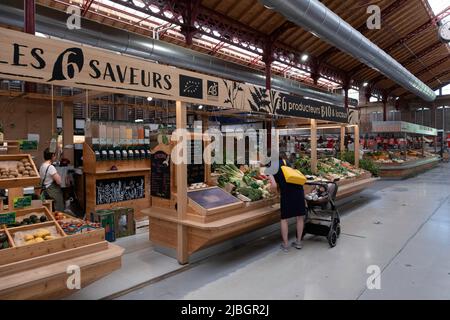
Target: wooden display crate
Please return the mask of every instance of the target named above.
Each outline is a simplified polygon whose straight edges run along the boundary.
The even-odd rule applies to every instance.
[[[10,248],[0,250],[0,266],[32,258],[34,258],[67,250],[100,242],[105,241],[105,230],[100,228],[84,233],[69,235],[66,234],[54,218],[52,214],[50,214],[47,208],[41,208],[43,212],[50,216],[50,220],[47,222],[9,228],[5,228],[4,231],[7,235],[10,242]],[[52,240],[48,240],[43,242],[19,246],[15,243],[14,238],[15,233],[22,231],[26,231],[36,229],[42,229],[47,227],[55,227],[60,237]],[[36,211],[36,208],[23,210],[25,213],[18,211],[20,215],[28,213],[32,211]]]
[[[20,220],[20,222],[26,217],[32,214],[36,214],[39,217],[43,215],[45,215],[47,219],[48,220],[44,222],[52,221],[54,220],[52,215],[47,207],[38,207],[34,208],[30,208],[22,209],[15,211],[13,210],[11,211],[16,213],[16,221]],[[41,225],[41,223],[31,224],[36,226]],[[10,228],[17,228],[12,226]]]
[[[36,173],[36,177],[20,177],[5,179],[0,179],[0,188],[6,189],[15,188],[37,186],[40,184],[40,178],[39,173],[30,155],[28,154],[17,154],[11,155],[0,155],[0,167],[2,167],[2,163],[6,163],[9,167],[12,164],[10,163],[20,161],[26,157],[30,163],[32,168]]]

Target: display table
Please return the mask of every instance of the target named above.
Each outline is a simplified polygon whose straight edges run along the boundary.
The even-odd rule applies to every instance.
[[[403,163],[381,164],[380,169],[379,175],[383,178],[400,179],[408,178],[430,169],[436,166],[439,162],[441,158],[437,157],[430,157],[409,161]]]
[[[336,195],[336,199],[339,200],[343,199],[361,191],[369,187],[381,178],[372,177],[372,175],[368,172],[367,172],[357,177],[349,178],[336,181],[338,187],[338,191]],[[305,194],[310,192],[313,187],[306,185],[304,186]],[[310,181],[313,182],[315,181]]]

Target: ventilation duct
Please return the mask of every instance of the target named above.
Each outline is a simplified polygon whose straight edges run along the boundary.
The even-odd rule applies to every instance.
[[[187,68],[208,74],[261,86],[265,86],[265,74],[249,68],[188,49],[161,41],[98,23],[91,20],[82,19],[80,30],[68,30],[66,23],[68,17],[66,13],[46,7],[37,6],[36,31],[51,36],[100,48],[176,66],[182,68]],[[287,79],[273,75],[272,80],[272,88],[278,90],[304,96],[339,106],[344,106],[344,97],[342,96],[319,91],[304,86],[297,81]],[[1,0],[0,9],[0,24],[8,25],[23,28],[23,12],[22,1]]]
[[[376,70],[403,87],[426,101],[433,101],[436,97],[434,91],[417,78],[398,62],[368,39],[324,5],[319,0],[259,0],[263,5],[278,12],[292,22],[316,35],[323,40],[327,42],[352,56],[368,66]]]

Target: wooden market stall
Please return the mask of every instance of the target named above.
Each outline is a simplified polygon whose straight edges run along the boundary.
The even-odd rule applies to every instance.
[[[322,180],[322,179],[335,181],[338,186],[337,200],[343,199],[367,188],[380,178],[373,177],[371,173],[367,171],[359,169],[360,151],[360,146],[359,135],[359,125],[340,123],[311,119],[281,119],[277,121],[277,126],[284,134],[289,135],[291,131],[293,135],[295,131],[302,130],[310,133],[310,139],[311,143],[310,152],[311,166],[312,176],[310,181],[314,181],[317,179]],[[344,139],[347,132],[353,131],[355,137],[354,142],[354,169],[359,174],[339,178],[327,177],[320,177],[318,167],[320,163],[318,155],[317,140],[317,130],[332,130],[339,131],[340,138],[339,140],[341,153],[345,150]],[[308,188],[306,185],[305,192],[308,192]],[[336,162],[340,161],[336,159]]]
[[[16,155],[0,155],[0,165],[2,172],[8,172],[8,176],[2,175],[0,179],[0,188],[8,189],[8,207],[0,211],[0,299],[41,299],[60,298],[70,294],[78,287],[70,288],[67,284],[69,268],[76,265],[80,274],[79,283],[83,287],[113,271],[120,268],[123,249],[105,241],[105,230],[93,224],[89,225],[82,220],[54,213],[47,206],[33,207],[29,204],[23,204],[19,207],[16,200],[21,198],[24,188],[39,185],[40,178],[33,161],[29,155],[25,154]],[[74,230],[85,230],[79,232]]]
[[[372,123],[371,134],[375,134],[380,135],[386,139],[389,134],[389,138],[401,141],[401,143],[391,145],[383,143],[383,146],[367,151],[365,156],[373,159],[380,164],[380,176],[383,178],[404,179],[435,167],[440,161],[439,156],[427,152],[424,147],[425,143],[422,137],[426,136],[437,137],[437,129],[402,121],[376,121]],[[420,140],[420,145],[415,148],[408,146],[408,142],[409,136],[416,137]]]
[[[273,90],[269,93],[261,87],[202,74],[86,46],[54,39],[41,38],[15,31],[0,28],[1,44],[4,48],[6,63],[0,64],[0,70],[14,80],[38,82],[45,85],[58,86],[86,89],[86,106],[90,105],[89,90],[132,96],[145,97],[176,102],[176,128],[182,130],[187,129],[187,108],[194,106],[212,106],[214,115],[222,113],[233,113],[242,118],[257,114],[263,114],[269,118],[282,117],[307,119],[311,132],[312,150],[311,157],[313,171],[317,165],[317,127],[325,123],[348,123],[348,110],[342,107]],[[149,218],[150,239],[155,245],[174,249],[179,263],[187,263],[192,254],[202,249],[244,233],[269,225],[279,220],[279,208],[276,197],[268,197],[258,201],[248,202],[234,196],[225,190],[214,185],[209,165],[192,166],[176,158],[187,156],[183,152],[177,152],[175,144],[163,143],[152,149],[150,159],[128,160],[109,158],[109,149],[100,161],[93,145],[86,143],[83,150],[86,193],[87,215],[99,209],[128,204],[136,207],[135,213],[147,205],[141,212]],[[16,64],[9,60],[18,44],[24,48],[46,48],[42,54],[42,68],[33,68],[32,63]],[[70,77],[65,77],[63,70],[56,75],[53,68],[54,61],[65,61],[69,54],[78,62],[71,67]],[[123,181],[127,181],[127,192],[138,194],[137,198],[121,198],[124,193],[116,188],[123,186]],[[187,145],[188,141],[196,140],[196,135],[179,136],[177,142]],[[22,61],[34,61],[31,54],[24,51]],[[101,183],[109,184],[100,195]],[[195,182],[198,186],[190,190],[187,185]],[[71,143],[71,133],[64,143]],[[205,146],[210,142],[201,138]],[[356,142],[355,150],[360,150]]]
[[[176,255],[178,260],[182,264],[187,263],[193,254],[213,245],[260,228],[267,226],[279,221],[279,205],[277,196],[255,201],[241,201],[240,197],[233,196],[225,189],[217,187],[212,174],[210,179],[204,178],[201,182],[207,184],[197,188],[188,187],[189,174],[188,165],[182,163],[166,165],[168,160],[173,154],[174,145],[160,145],[152,150],[152,162],[151,181],[159,181],[156,188],[152,187],[152,206],[141,211],[149,217],[149,237],[157,249],[165,253]],[[324,120],[290,117],[282,119],[280,123],[298,126],[300,121],[311,133],[311,164],[313,172],[317,170],[317,129],[328,127],[343,129],[350,126],[358,135],[358,126]],[[372,178],[371,173],[365,172],[357,177],[338,182],[339,188],[338,198],[343,198],[360,191],[372,184],[378,178]],[[186,107],[184,103],[177,102],[176,109],[178,130],[186,128]],[[359,160],[359,147],[357,142],[355,148],[355,158]],[[278,144],[280,128],[275,129],[275,140]],[[188,145],[190,140],[196,139],[192,133],[184,143]],[[210,142],[208,136],[204,136],[203,141],[205,146]],[[206,164],[205,169],[211,167]]]

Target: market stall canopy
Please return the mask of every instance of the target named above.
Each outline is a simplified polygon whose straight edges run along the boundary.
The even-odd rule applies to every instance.
[[[437,129],[417,124],[401,121],[373,121],[372,124],[372,128],[371,132],[376,133],[404,133],[419,134],[431,136],[437,136]]]
[[[0,28],[0,75],[13,79],[64,86],[69,86],[92,90],[152,97],[169,100],[174,100],[197,104],[213,105],[237,110],[267,114],[317,119],[348,123],[348,113],[345,108],[318,101],[273,90],[268,91],[264,88],[210,76],[115,53],[65,41],[43,38],[11,30]]]

